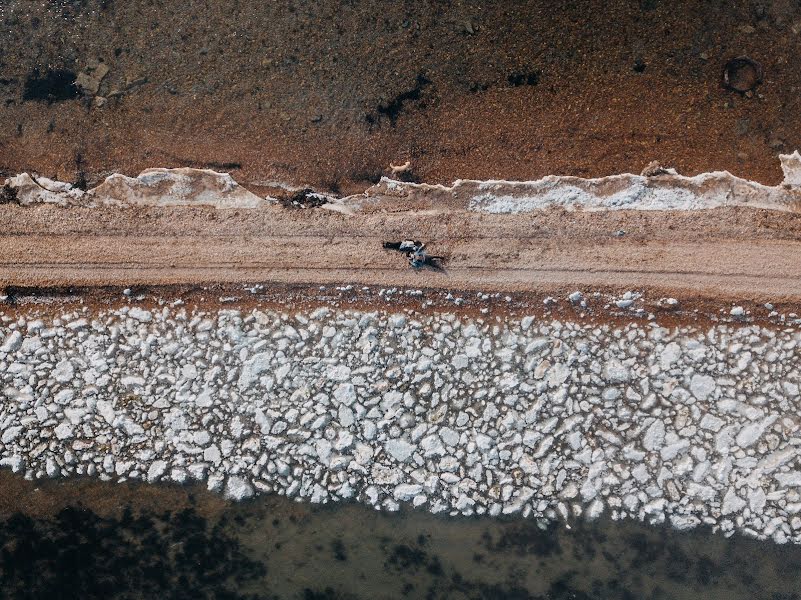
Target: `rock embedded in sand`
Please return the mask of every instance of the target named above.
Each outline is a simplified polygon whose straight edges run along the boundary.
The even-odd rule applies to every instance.
[[[232,500],[239,501],[252,497],[254,493],[253,487],[244,478],[233,476],[228,478],[225,488],[225,497]]]
[[[81,89],[86,94],[92,96],[97,94],[99,90],[102,81],[109,72],[109,67],[103,62],[96,60],[92,60],[87,63],[86,68],[79,73],[75,81],[75,85]]]
[[[55,380],[60,383],[67,383],[73,380],[74,374],[74,368],[68,359],[63,359],[57,363],[52,373]]]
[[[6,428],[0,437],[0,441],[4,444],[8,444],[14,441],[23,431],[23,427],[19,426]]]
[[[157,460],[151,463],[147,471],[146,479],[150,483],[158,481],[166,471],[167,467],[166,461],[161,460]]]
[[[0,352],[7,353],[13,352],[19,349],[22,344],[23,337],[21,332],[17,331],[12,331],[6,338],[3,343],[0,347]]]
[[[665,426],[663,421],[659,419],[655,419],[646,431],[643,440],[643,447],[647,450],[651,451],[658,450],[663,446],[665,439]]]

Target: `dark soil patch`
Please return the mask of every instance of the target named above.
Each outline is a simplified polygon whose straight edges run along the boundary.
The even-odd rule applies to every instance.
[[[0,190],[0,204],[18,203],[18,199],[17,190],[11,186],[6,183]]]
[[[43,101],[49,103],[60,102],[80,97],[80,92],[75,82],[77,76],[75,72],[64,69],[53,70],[49,69],[43,73],[38,70],[31,71],[25,82],[23,94],[23,100]]]
[[[537,85],[539,83],[540,75],[540,71],[536,70],[512,73],[506,78],[511,86],[516,87],[528,85],[529,86]]]
[[[418,74],[416,80],[416,85],[411,89],[399,94],[385,104],[379,104],[374,114],[368,114],[366,120],[370,126],[379,125],[383,117],[387,117],[394,126],[406,103],[420,101],[423,90],[432,82],[427,77],[422,74]]]

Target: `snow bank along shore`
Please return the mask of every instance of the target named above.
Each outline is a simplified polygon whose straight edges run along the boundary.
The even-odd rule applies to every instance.
[[[319,309],[304,314],[227,310],[196,314],[176,305],[150,309],[135,305],[113,310],[74,310],[61,316],[1,317],[0,333],[0,464],[32,478],[90,475],[106,480],[206,481],[209,488],[239,500],[260,493],[276,493],[313,502],[354,500],[392,511],[406,502],[433,512],[571,518],[605,513],[687,528],[706,523],[727,534],[738,531],[780,542],[801,543],[801,334],[796,330],[735,323],[667,329],[652,322],[616,326],[533,318],[478,319],[452,314],[410,314]]]
[[[801,155],[797,151],[792,154],[779,156],[784,175],[782,185],[768,186],[735,176],[725,171],[705,173],[690,177],[681,175],[672,169],[654,168],[653,173],[615,175],[589,179],[577,177],[551,175],[535,181],[475,180],[457,180],[451,186],[405,183],[385,178],[363,195],[343,199],[342,204],[355,209],[370,208],[374,210],[392,199],[416,204],[419,209],[433,209],[448,204],[476,212],[502,214],[531,212],[551,208],[592,211],[627,210],[700,210],[727,207],[744,207],[791,212],[801,211]]]
[[[737,177],[725,171],[706,173],[691,177],[682,176],[672,169],[656,168],[646,175],[623,174],[591,179],[567,176],[548,176],[533,182],[458,180],[450,186],[408,183],[384,177],[380,182],[363,193],[339,199],[318,194],[319,198],[329,200],[322,208],[353,214],[363,210],[396,210],[399,203],[418,210],[465,210],[488,213],[520,213],[552,208],[571,210],[693,210],[726,207],[741,207],[796,212],[801,211],[801,154],[779,155],[784,175],[782,185],[768,186]],[[113,207],[140,206],[162,207],[173,206],[207,206],[219,209],[256,209],[277,205],[273,197],[262,198],[239,185],[229,174],[190,168],[167,169],[155,168],[145,170],[135,178],[114,173],[97,187],[84,191],[70,184],[24,173],[5,180],[4,184],[20,205],[53,204],[62,206]]]

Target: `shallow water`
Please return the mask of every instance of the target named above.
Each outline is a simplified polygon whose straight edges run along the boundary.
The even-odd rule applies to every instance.
[[[204,492],[184,489],[188,503],[163,502],[163,508],[135,506],[138,485],[93,484],[116,515],[67,503],[48,515],[14,511],[0,517],[0,581],[3,598],[142,598],[385,599],[395,598],[516,599],[700,598],[719,599],[754,598],[787,599],[801,597],[801,547],[777,545],[738,537],[727,539],[701,529],[687,533],[631,522],[600,521],[550,526],[543,531],[532,519],[450,518],[411,510],[386,514],[358,505],[316,506],[270,496],[239,505],[217,503],[215,511],[203,507]],[[57,494],[59,484],[50,484],[42,494]]]

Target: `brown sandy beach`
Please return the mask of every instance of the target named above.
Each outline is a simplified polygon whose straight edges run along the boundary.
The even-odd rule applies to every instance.
[[[390,288],[437,288],[491,292],[528,292],[543,298],[550,294],[563,297],[575,290],[619,292],[647,288],[654,299],[674,295],[687,304],[714,299],[720,304],[748,301],[798,304],[801,299],[801,264],[799,260],[801,214],[731,208],[692,212],[632,211],[588,213],[551,210],[519,215],[492,215],[463,211],[429,214],[409,212],[345,215],[324,210],[287,210],[279,206],[250,210],[217,210],[209,208],[76,208],[0,206],[0,280],[4,286],[38,287],[230,284],[327,285],[348,284]],[[382,241],[401,238],[410,231],[432,242],[430,252],[447,256],[445,272],[410,269],[401,254],[382,249]],[[623,230],[628,233],[618,238],[613,233]]]

